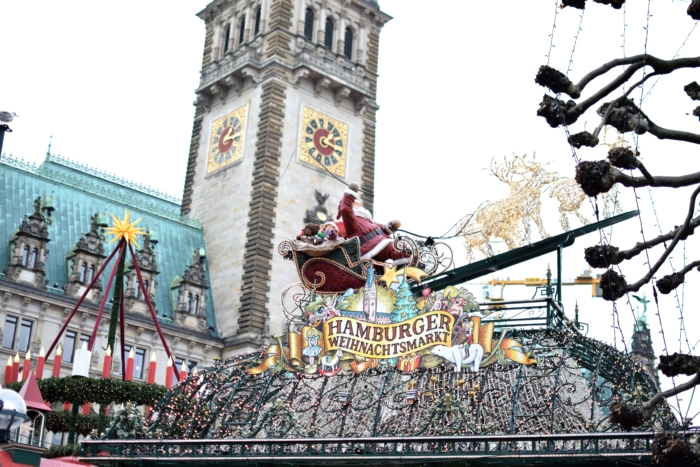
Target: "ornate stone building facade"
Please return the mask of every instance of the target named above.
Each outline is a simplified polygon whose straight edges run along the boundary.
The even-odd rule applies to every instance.
[[[278,302],[284,287],[298,280],[294,272],[275,251],[282,240],[296,235],[303,225],[307,209],[318,205],[314,192],[331,195],[328,204],[334,212],[344,187],[340,182],[358,181],[365,190],[362,201],[371,211],[373,193],[378,50],[380,29],[391,18],[380,10],[376,0],[214,0],[199,15],[207,24],[204,50],[181,213],[200,219],[205,228],[217,320],[226,343],[224,355],[253,350],[265,342],[266,336],[282,332],[285,321]]]
[[[47,245],[50,240],[47,225],[45,218],[41,212],[41,197],[34,200],[34,211],[30,216],[25,215],[24,218],[10,238],[10,251],[11,259],[8,267],[3,272],[9,280],[33,286],[42,289],[46,289],[45,276],[45,266],[46,258],[49,252]]]
[[[0,159],[0,189],[5,200],[0,207],[0,269],[5,271],[0,276],[0,362],[18,354],[22,363],[29,349],[35,362],[42,347],[48,348],[78,300],[116,244],[109,245],[103,229],[109,225],[109,213],[120,216],[129,208],[134,219],[141,217],[140,225],[147,229],[148,235],[139,238],[140,249],[135,252],[164,333],[178,366],[210,366],[222,354],[223,340],[219,337],[208,285],[207,260],[202,228],[197,222],[180,215],[178,202],[161,194],[55,156],[49,156],[39,168],[3,155]],[[125,279],[127,306],[125,332],[126,351],[134,349],[136,357],[135,379],[147,380],[147,362],[154,353],[157,363],[156,383],[164,384],[167,358],[142,296],[136,292],[134,271],[129,267]],[[111,263],[58,341],[63,350],[62,376],[71,375],[73,353],[92,333],[102,297],[111,298],[112,291],[105,290]],[[110,302],[98,326],[98,333],[90,374],[101,377],[111,307]],[[118,349],[113,354],[112,375],[119,378],[123,358]],[[53,370],[55,352],[47,360],[44,375],[48,377]],[[197,304],[182,307],[189,292]],[[171,283],[179,283],[175,289],[167,287]]]
[[[86,234],[81,236],[79,240],[66,256],[66,259],[71,261],[70,272],[67,283],[63,287],[65,295],[69,297],[79,298],[85,291],[87,287],[101,267],[106,257],[104,247],[103,236],[99,233],[98,215],[96,214],[91,217],[90,231]],[[103,291],[101,282],[97,282],[91,292],[87,299],[96,302],[101,300]]]

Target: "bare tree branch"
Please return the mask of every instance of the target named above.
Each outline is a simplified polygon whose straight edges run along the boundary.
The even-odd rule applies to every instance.
[[[682,269],[671,274],[667,275],[656,281],[656,286],[659,292],[663,294],[668,294],[685,282],[685,274],[694,268],[700,265],[700,261],[692,262]]]
[[[700,266],[700,260],[689,263],[686,267],[685,267],[677,272],[679,274],[684,275],[691,271],[693,269],[699,266]]]
[[[678,176],[652,176],[654,183],[650,182],[649,177],[636,177],[632,176],[612,167],[611,172],[615,182],[627,187],[640,187],[653,186],[675,188],[693,185],[700,183],[700,172]],[[640,162],[639,170],[642,170]]]
[[[633,247],[627,250],[619,250],[619,248],[609,245],[596,245],[585,249],[585,258],[589,265],[594,268],[608,268],[613,265],[619,264],[636,256],[645,250],[649,249],[673,239],[676,235],[681,227],[678,227],[672,231],[658,236],[645,242],[639,242]],[[690,223],[684,234],[680,237],[682,241],[694,233],[694,229],[700,224],[700,217],[696,217]]]
[[[648,79],[659,74],[655,73],[652,73],[647,75],[629,88],[624,94],[613,101],[609,104],[607,109],[598,127],[594,130],[593,135],[597,137],[607,121],[607,120],[616,104],[622,100],[627,98],[633,90],[642,84]]]
[[[643,67],[643,64],[636,64],[631,66],[610,83],[588,98],[579,103],[571,109],[566,112],[568,117],[577,119],[582,114],[589,108],[601,100],[630,79],[636,71]]]
[[[580,94],[591,81],[618,66],[629,65],[638,65],[634,71],[638,70],[642,66],[651,66],[654,71],[658,74],[667,74],[681,68],[693,68],[700,67],[700,57],[689,57],[670,60],[663,60],[651,55],[640,54],[634,56],[612,60],[585,75],[575,87]],[[626,73],[622,73],[614,82],[620,79]],[[627,72],[634,67],[630,66],[626,71]],[[633,72],[626,77],[629,79]]]
[[[641,286],[649,282],[677,245],[683,235],[689,227],[691,223],[692,216],[695,211],[695,205],[698,194],[700,194],[700,186],[694,190],[691,196],[689,210],[683,225],[680,228],[676,229],[676,233],[670,245],[665,250],[659,259],[641,279],[627,287],[627,291],[638,291]]]
[[[649,127],[648,131],[659,139],[668,139],[687,142],[695,144],[700,144],[700,135],[693,133],[667,129],[657,125],[647,118],[648,119]]]
[[[645,413],[645,418],[651,418],[653,410],[662,400],[688,390],[699,384],[700,384],[700,373],[695,375],[695,377],[684,383],[678,385],[668,390],[658,393],[642,405]]]
[[[652,75],[657,76],[671,73],[679,69],[700,67],[700,57],[690,57],[667,60],[663,60],[651,55],[642,54],[621,59],[615,59],[588,73],[578,84],[568,86],[566,90],[557,87],[558,92],[563,92],[575,99],[579,97],[584,88],[593,80],[618,66],[629,65],[627,69],[613,80],[586,99],[576,104],[571,101],[565,106],[559,106],[558,112],[564,113],[558,122],[548,120],[551,126],[557,126],[564,122],[569,125],[573,124],[588,109],[626,82],[641,68],[649,65],[654,72],[646,76],[633,88],[642,83]],[[640,134],[647,130],[659,139],[669,139],[700,144],[700,134],[667,129],[655,124],[644,115],[648,122],[648,127],[640,130]],[[547,117],[540,107],[539,115]],[[610,104],[619,103],[619,98]],[[599,131],[592,133],[597,137]],[[608,121],[605,117],[603,121]],[[546,100],[541,105],[545,104]]]

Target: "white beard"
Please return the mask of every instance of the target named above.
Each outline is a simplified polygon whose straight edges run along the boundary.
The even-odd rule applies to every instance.
[[[359,217],[363,218],[370,221],[374,221],[371,214],[366,208],[362,207],[354,207],[353,209],[356,216]]]

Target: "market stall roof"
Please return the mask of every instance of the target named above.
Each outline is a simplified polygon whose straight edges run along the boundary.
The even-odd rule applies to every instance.
[[[27,379],[18,393],[25,401],[27,408],[45,412],[51,412],[52,410],[45,402],[41,394],[36,378],[35,373],[31,371]]]

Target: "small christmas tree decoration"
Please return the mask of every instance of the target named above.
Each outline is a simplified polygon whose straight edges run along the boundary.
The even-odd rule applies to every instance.
[[[410,285],[409,287],[408,282],[405,277],[404,279],[400,284],[397,293],[394,311],[392,313],[392,323],[395,323],[403,321],[416,317],[418,313],[418,309],[414,298],[410,290]]]

